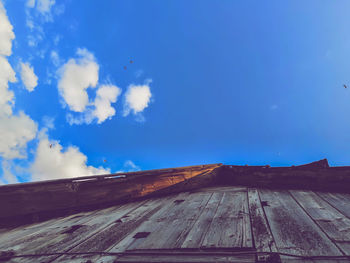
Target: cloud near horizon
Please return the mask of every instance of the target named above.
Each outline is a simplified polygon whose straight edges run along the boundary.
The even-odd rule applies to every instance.
[[[95,168],[95,167],[87,165],[87,156],[80,152],[79,148],[75,146],[69,146],[64,150],[61,144],[57,141],[49,139],[46,133],[46,130],[42,130],[39,135],[39,141],[35,155],[35,159],[30,168],[32,176],[32,181],[36,181],[66,178],[104,174],[109,174],[111,169],[106,169],[102,167]]]

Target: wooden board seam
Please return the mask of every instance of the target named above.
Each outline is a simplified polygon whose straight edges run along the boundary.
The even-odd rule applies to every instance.
[[[338,249],[342,254],[346,256],[346,254],[337,244],[325,231],[321,228],[317,221],[313,219],[313,218],[304,208],[293,195],[292,192],[288,191],[288,192],[290,195],[294,200],[297,204],[305,213],[314,223],[326,236]]]

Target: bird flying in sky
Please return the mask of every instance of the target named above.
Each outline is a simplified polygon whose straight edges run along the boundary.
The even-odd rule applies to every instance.
[[[347,87],[344,83],[343,87],[344,85],[344,88],[348,88]]]

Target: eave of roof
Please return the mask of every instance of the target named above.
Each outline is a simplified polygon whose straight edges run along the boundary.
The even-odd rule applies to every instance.
[[[139,199],[198,189],[203,187],[217,185],[238,185],[251,187],[285,189],[303,189],[339,192],[350,192],[350,167],[329,167],[328,161],[326,159],[304,165],[288,167],[253,166],[242,166],[214,164],[155,170],[83,177],[0,186],[0,204],[1,208],[0,219],[0,226],[7,226],[15,224],[23,224],[75,213],[80,211],[93,210]]]

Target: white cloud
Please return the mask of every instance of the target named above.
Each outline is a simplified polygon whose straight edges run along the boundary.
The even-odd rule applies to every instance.
[[[45,38],[45,34],[43,29],[43,25],[48,22],[53,22],[54,16],[58,16],[64,12],[64,4],[58,5],[60,6],[55,5],[55,0],[26,0],[26,7],[25,11],[26,15],[26,25],[31,31],[31,35],[28,36],[28,45],[31,47],[35,47]]]
[[[14,104],[14,93],[8,89],[8,83],[11,82],[16,82],[16,78],[15,73],[8,61],[5,57],[1,56],[0,57],[0,112],[8,114],[12,114],[12,107]]]
[[[0,55],[9,56],[11,55],[12,44],[12,40],[16,37],[15,36],[13,32],[13,27],[8,19],[5,8],[4,7],[1,1],[0,2]]]
[[[135,85],[133,84],[129,85],[128,89],[125,95],[124,112],[123,116],[127,116],[130,112],[130,110],[134,114],[136,114],[141,113],[144,109],[148,107],[150,100],[152,96],[149,85],[151,81],[149,80],[143,85]]]
[[[58,71],[59,79],[58,83],[58,87],[60,94],[68,106],[70,110],[77,112],[83,112],[88,104],[89,102],[88,94],[86,90],[90,87],[93,88],[97,86],[98,80],[98,76],[99,66],[95,60],[94,56],[90,52],[85,49],[78,49],[77,54],[79,57],[76,59],[71,59],[61,67]]]
[[[135,165],[135,163],[130,160],[129,160],[125,162],[124,165],[124,169],[129,172],[134,171],[139,171],[141,170],[139,166]]]
[[[3,172],[1,180],[4,184],[5,183],[9,184],[18,183],[17,177],[13,175],[11,171],[11,162],[6,160],[3,160],[2,163],[2,172]]]
[[[68,105],[70,110],[79,114],[68,113],[66,117],[69,124],[89,124],[95,120],[99,124],[115,115],[116,112],[112,104],[116,102],[122,90],[116,86],[111,84],[98,86],[99,75],[99,66],[95,58],[92,53],[85,49],[78,49],[77,53],[78,57],[69,59],[67,63],[63,64],[58,70],[58,89],[65,105]],[[61,63],[58,55],[56,51],[52,51],[51,56],[52,62],[57,65]],[[94,100],[90,99],[87,90],[89,88],[97,88],[96,95]]]
[[[62,146],[56,141],[49,140],[46,134],[41,134],[41,137],[37,149],[34,162],[31,166],[32,179],[33,181],[76,177],[103,174],[109,174],[111,170],[101,167],[97,168],[87,165],[87,156],[80,152],[78,148],[74,146],[71,146],[64,150]]]
[[[67,114],[67,122],[71,125],[76,124],[74,125],[89,124],[95,120],[97,120],[97,123],[100,124],[115,115],[115,110],[111,104],[116,102],[118,97],[121,93],[121,89],[114,85],[100,85],[96,93],[96,97],[94,102],[86,108],[84,112],[76,116],[70,113]]]
[[[111,103],[115,103],[117,101],[117,97],[120,95],[121,91],[117,86],[111,85],[103,85],[98,88],[98,89],[96,93],[96,98],[94,102],[95,108],[93,112],[92,111],[93,116],[97,118],[98,119],[98,123],[102,123],[104,121],[108,118],[110,118],[115,115],[115,110],[111,105]]]
[[[55,127],[54,122],[54,118],[48,116],[44,116],[42,119],[43,124],[46,129],[54,129]]]
[[[10,115],[4,114],[0,115],[0,156],[6,159],[23,158],[27,157],[26,152],[27,143],[35,138],[37,130],[37,124],[28,116],[22,112],[17,115]]]
[[[31,67],[29,63],[25,63],[21,62],[21,73],[20,73],[22,81],[26,89],[30,92],[32,92],[37,85],[38,77],[35,75],[33,67]]]
[[[51,9],[54,4],[55,4],[55,0],[37,0],[37,8],[38,12],[40,12],[42,14],[47,14],[51,12]]]
[[[58,67],[61,63],[61,60],[59,56],[57,51],[53,50],[52,52],[51,50],[50,56],[51,60],[54,65],[54,66]]]
[[[12,27],[6,15],[6,11],[0,1],[0,156],[7,160],[17,158],[26,158],[26,149],[28,141],[34,140],[37,130],[37,124],[28,116],[24,113],[20,111],[17,115],[13,115],[12,109],[14,105],[15,98],[13,92],[9,90],[9,82],[16,82],[16,77],[13,69],[5,56],[11,55],[12,41],[15,37],[12,31]]]

